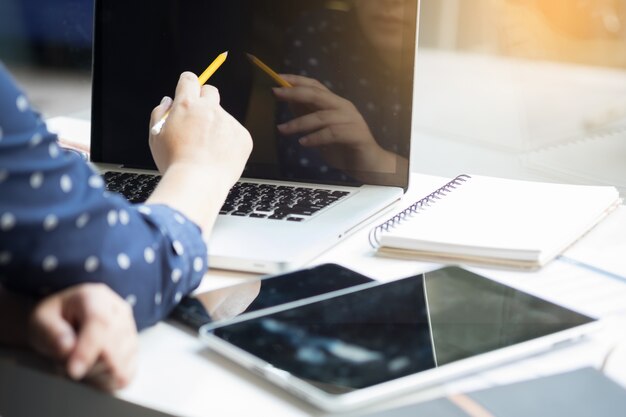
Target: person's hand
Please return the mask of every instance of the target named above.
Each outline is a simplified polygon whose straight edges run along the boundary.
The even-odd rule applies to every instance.
[[[110,391],[126,386],[134,376],[137,346],[137,331],[130,306],[108,287],[103,284],[82,284],[52,295],[40,302],[32,312],[29,325],[29,343],[35,350],[46,356],[64,362],[68,375],[75,380],[85,379],[99,388]]]
[[[209,236],[216,219],[230,189],[240,177],[252,149],[252,140],[247,130],[222,108],[219,103],[220,99],[217,89],[207,85],[201,87],[197,78],[193,73],[185,72],[180,76],[174,101],[166,97],[152,112],[150,126],[153,126],[170,110],[167,120],[158,135],[150,134],[150,146],[156,164],[163,175],[157,187],[148,200],[147,204],[163,204],[178,210],[184,214],[200,227],[205,235]]]
[[[220,106],[220,97],[217,89],[209,85],[200,86],[197,77],[192,73],[186,72],[181,75],[177,87],[174,101],[167,97],[152,112],[150,126],[152,126],[170,110],[169,115],[159,135],[150,134],[150,146],[157,167],[163,174],[174,164],[193,166],[218,175],[226,181],[229,189],[239,178],[252,149],[252,140],[247,130]]]
[[[252,282],[226,287],[220,289],[198,294],[197,298],[202,304],[214,321],[229,319],[235,317],[245,311],[248,307],[256,298],[259,294],[261,286],[261,280],[256,280]]]
[[[380,172],[395,172],[395,156],[378,145],[363,117],[352,102],[335,94],[317,80],[297,75],[280,75],[294,87],[275,88],[274,93],[278,100],[287,102],[298,117],[290,121],[277,126],[280,133],[286,136],[298,135],[301,146],[318,148],[327,162],[336,168],[349,171]]]

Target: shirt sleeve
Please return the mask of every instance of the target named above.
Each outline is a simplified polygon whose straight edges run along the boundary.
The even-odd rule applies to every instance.
[[[102,177],[76,155],[59,148],[56,136],[49,132],[39,114],[33,110],[0,62],[0,284],[11,290],[38,297],[79,283],[100,282],[107,284],[132,305],[137,326],[140,330],[167,316],[180,299],[198,286],[207,267],[207,249],[199,227],[179,212],[162,205],[132,205],[120,196],[105,191]]]

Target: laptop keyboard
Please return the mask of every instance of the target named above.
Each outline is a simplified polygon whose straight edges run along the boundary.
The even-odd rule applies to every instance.
[[[253,183],[247,182],[238,182],[230,191],[226,200],[220,211],[220,215],[228,215],[255,218],[264,218],[297,222],[302,222],[319,212],[349,195],[349,192],[328,190],[329,189]],[[157,175],[128,173],[110,171],[103,174],[107,191],[119,193],[132,203],[141,203],[146,201],[157,185],[161,177]]]
[[[159,175],[139,174],[108,171],[103,174],[106,190],[119,193],[132,203],[142,203],[146,201],[158,184],[161,177]]]

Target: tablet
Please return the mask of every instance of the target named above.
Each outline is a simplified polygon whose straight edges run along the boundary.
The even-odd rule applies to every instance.
[[[521,291],[457,267],[447,267],[435,271],[387,283],[372,282],[275,307],[257,315],[238,317],[201,328],[200,335],[210,348],[324,410],[342,411],[376,402],[388,397],[424,387],[580,339],[598,327],[596,320]]]

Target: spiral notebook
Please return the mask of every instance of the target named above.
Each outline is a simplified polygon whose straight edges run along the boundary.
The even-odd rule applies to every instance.
[[[371,230],[370,243],[378,249],[378,254],[385,256],[448,263],[537,269],[556,257],[593,227],[621,203],[617,189],[611,186],[572,185],[515,180],[481,176],[460,175]]]

